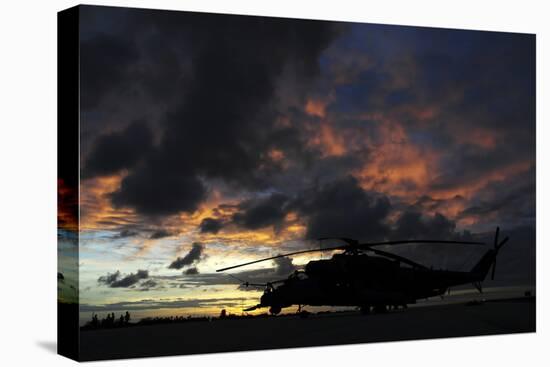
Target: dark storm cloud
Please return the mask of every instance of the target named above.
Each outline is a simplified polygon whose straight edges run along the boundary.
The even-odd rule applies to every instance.
[[[146,168],[141,167],[123,179],[119,190],[111,194],[112,203],[116,207],[133,207],[140,213],[153,216],[172,214],[179,212],[194,212],[207,195],[207,190],[203,183],[198,177],[186,174],[184,169],[180,172],[175,167],[169,167],[167,163],[159,158],[150,158]]]
[[[128,275],[109,284],[110,287],[115,288],[122,287],[124,288],[129,287],[137,283],[139,280],[148,278],[149,276],[148,271],[146,270],[138,270],[137,273],[131,273]]]
[[[282,194],[275,193],[266,198],[262,198],[254,200],[248,200],[240,204],[241,211],[233,215],[233,222],[247,229],[251,229],[253,230],[272,226],[276,232],[281,226],[287,211],[288,197]]]
[[[474,125],[480,121],[479,117],[487,119],[482,123],[485,127],[515,131],[523,143],[534,138],[534,129],[525,129],[521,121],[534,123],[535,105],[535,36],[523,34],[484,32],[466,34],[461,32],[454,35],[455,39],[471,40],[471,44],[444,51],[432,51],[435,57],[425,59],[424,80],[430,80],[440,85],[451,78],[456,84],[446,83],[448,89],[459,86],[464,90],[463,97],[450,112],[455,113],[461,112],[467,116],[474,116],[473,121],[465,122]],[[446,59],[436,55],[447,54]],[[530,151],[529,147],[525,147],[522,151]]]
[[[355,178],[349,177],[323,185],[306,193],[293,204],[299,212],[307,218],[307,228],[306,237],[312,239],[323,237],[349,237],[357,239],[367,239],[371,240],[384,238],[389,233],[390,229],[387,223],[387,217],[391,209],[391,204],[387,196],[370,193],[361,188]]]
[[[282,257],[274,260],[276,266],[275,271],[275,275],[280,276],[287,276],[291,273],[295,271],[297,269],[295,265],[293,263],[292,259],[288,257]]]
[[[133,230],[127,229],[123,229],[114,237],[117,238],[124,238],[133,237],[138,235],[138,232]]]
[[[100,33],[91,38],[87,39],[81,42],[80,47],[80,70],[81,96],[80,100],[83,109],[94,108],[102,98],[112,90],[113,86],[117,86],[121,83],[125,81],[130,71],[130,66],[135,63],[140,55],[134,42],[125,37],[117,37],[111,34],[109,35]]]
[[[531,152],[518,148],[515,144],[499,147],[499,149],[489,149],[467,144],[462,144],[455,147],[449,147],[448,151],[444,152],[441,162],[441,168],[438,175],[431,182],[430,189],[437,190],[441,190],[458,189],[477,180],[486,175],[504,170],[512,163],[524,162],[528,160],[528,156]],[[456,172],[462,173],[457,176]]]
[[[143,122],[134,122],[128,126],[125,130],[100,136],[95,143],[85,163],[83,171],[86,177],[101,175],[107,175],[115,173],[122,169],[131,169],[138,161],[142,157],[152,148],[152,142],[153,138],[150,130]]]
[[[471,239],[468,233],[460,234],[456,233],[456,223],[438,212],[431,216],[422,215],[422,213],[414,210],[409,210],[400,214],[395,224],[392,234],[396,239],[427,239],[456,240],[461,239],[466,240]]]
[[[142,66],[139,78],[150,94],[160,93],[168,87],[177,91],[178,97],[168,104],[166,113],[161,119],[162,138],[156,150],[145,157],[142,163],[133,167],[111,199],[116,206],[132,207],[142,214],[161,215],[194,211],[207,194],[206,186],[199,177],[219,178],[230,184],[237,184],[246,187],[261,187],[267,184],[265,172],[260,172],[262,167],[268,172],[270,166],[266,153],[270,148],[300,147],[306,144],[287,144],[288,141],[302,142],[296,131],[288,127],[275,126],[277,112],[273,102],[280,77],[285,73],[291,73],[293,79],[307,83],[319,74],[318,56],[341,32],[342,26],[332,23],[313,21],[203,14],[156,12],[128,11],[123,16],[127,29],[112,28],[110,35],[96,35],[87,30],[89,47],[100,44],[112,45],[121,39],[130,46],[139,42],[140,54],[163,56],[176,62],[164,64],[160,73],[155,68],[148,70],[149,63]],[[103,79],[110,79],[114,85],[137,67],[138,63],[127,65],[136,57],[134,52],[125,49],[116,54],[117,66],[108,68],[103,76],[100,62],[90,56],[87,74],[90,79],[98,78],[98,82],[88,82],[82,87],[92,89],[90,96],[105,94]],[[154,40],[158,39],[165,47],[159,47]],[[142,36],[152,42],[138,41]],[[181,65],[191,65],[188,71]],[[184,79],[177,77],[182,74],[187,75]],[[158,73],[160,80],[153,80]]]
[[[441,211],[441,210],[453,205],[463,205],[467,202],[466,198],[460,195],[456,195],[448,199],[436,199],[428,195],[422,195],[412,206],[412,208],[417,211],[424,212],[424,211],[433,212]]]
[[[117,270],[115,273],[110,273],[104,276],[99,277],[98,280],[99,283],[103,283],[109,285],[116,281],[120,276],[120,271]]]
[[[194,275],[199,274],[199,272],[197,268],[195,267],[190,268],[186,269],[184,273],[186,274],[184,275]]]
[[[158,282],[152,279],[149,279],[139,284],[138,291],[147,291],[161,289],[164,287],[158,284]]]
[[[517,125],[521,121],[534,121],[535,49],[535,35],[494,32],[482,32],[446,29],[417,28],[370,25],[354,25],[356,36],[351,42],[356,42],[354,49],[363,52],[377,64],[363,71],[351,85],[344,85],[344,90],[353,88],[342,102],[356,99],[353,108],[395,108],[425,104],[446,107],[440,111],[446,115],[436,127],[443,132],[447,124],[458,123],[457,116],[464,125],[517,130],[530,130]],[[414,125],[420,122],[410,118],[403,120],[404,125]],[[531,136],[533,131],[523,131]],[[396,77],[401,79],[396,84]]]
[[[476,193],[468,203],[469,205],[457,216],[460,218],[474,218],[478,224],[487,226],[487,225],[507,227],[522,226],[534,226],[535,222],[536,206],[536,184],[535,167],[530,167],[529,169],[517,175],[513,175],[505,179],[492,181],[477,191]]]
[[[155,231],[150,235],[149,239],[159,239],[171,236],[174,234],[164,229],[160,229]]]
[[[141,280],[149,278],[149,274],[147,270],[139,270],[135,273],[131,273],[121,278],[121,274],[118,270],[114,273],[105,275],[98,278],[98,283],[107,285],[112,288],[127,288],[137,283]]]
[[[498,213],[502,215],[511,214],[510,217],[515,218],[527,218],[527,216],[534,214],[534,206],[535,202],[534,197],[534,185],[523,186],[512,190],[496,191],[492,192],[493,196],[481,199],[478,203],[465,209],[460,215],[463,216],[479,216],[490,215],[494,213]],[[502,187],[500,182],[485,188],[486,192],[492,190],[497,190]],[[534,216],[530,218],[534,220]]]
[[[307,226],[306,237],[344,236],[367,240],[410,237],[459,238],[465,234],[456,232],[456,223],[474,218],[473,231],[484,230],[497,224],[508,227],[535,224],[535,181],[525,181],[522,173],[509,177],[507,167],[535,161],[534,36],[498,33],[351,24],[352,31],[339,38],[339,26],[335,23],[168,12],[95,9],[93,22],[83,11],[83,108],[98,124],[87,124],[98,133],[91,140],[83,158],[91,177],[127,169],[129,173],[111,199],[116,208],[132,207],[142,214],[160,216],[182,212],[193,213],[219,183],[230,196],[245,190],[251,199],[240,203],[233,217],[214,214],[199,224],[200,233],[218,233],[225,224],[253,230],[271,227],[278,231],[288,211],[295,211]],[[354,179],[341,179],[375,161],[385,144],[392,144],[398,152],[402,143],[431,153],[418,159],[428,161],[426,183],[405,179],[388,186],[384,192],[365,191]],[[312,94],[322,96],[326,88],[334,92],[334,101],[325,107],[334,135],[343,139],[346,150],[342,155],[323,156],[322,147],[309,144],[319,129],[320,118],[308,116],[301,108]],[[104,117],[119,109],[122,127],[145,111],[157,110],[156,118],[143,117],[143,148],[126,144],[136,133],[131,127],[110,129],[116,123]],[[337,70],[346,58],[354,60],[345,82],[332,83],[325,74],[319,76],[319,60],[324,69]],[[407,172],[406,157],[396,157],[394,166],[378,165],[379,171]],[[377,130],[388,120],[395,120],[397,140]],[[274,163],[268,156],[273,149],[283,152],[284,159]],[[483,128],[487,138],[477,142],[470,134]],[[424,109],[436,111],[421,118],[415,112]],[[454,218],[448,208],[465,208]],[[359,65],[356,53],[368,60],[368,65]],[[287,126],[275,123],[281,116],[289,119]],[[358,115],[380,114],[386,118],[363,118]],[[402,190],[415,196],[395,197]],[[322,51],[338,45],[329,56]],[[486,183],[493,176],[506,179]],[[484,184],[480,190],[462,190]],[[317,189],[303,190],[317,184]]]
[[[201,222],[199,226],[201,234],[202,233],[208,233],[217,234],[223,227],[223,221],[218,219],[212,218],[206,218],[201,221]]]
[[[170,264],[168,268],[173,269],[181,269],[192,264],[197,263],[201,260],[201,256],[203,252],[203,245],[199,243],[195,242],[192,246],[191,250],[183,257],[179,257]]]
[[[190,272],[184,271],[182,275],[168,276],[156,276],[154,280],[168,284],[175,288],[184,288],[196,286],[233,285],[240,285],[245,282],[264,284],[271,281],[284,279],[300,267],[292,263],[292,258],[278,258],[273,261],[274,267],[260,269],[248,270],[237,272],[233,272],[231,277],[225,273],[203,273],[195,272],[194,268],[189,268]],[[253,290],[258,288],[248,288],[242,287],[241,289]]]
[[[367,240],[382,239],[390,235],[392,231],[388,216],[394,209],[388,197],[379,193],[369,192],[361,188],[357,180],[352,175],[343,178],[329,181],[313,188],[301,191],[294,197],[278,194],[246,200],[239,205],[239,211],[233,215],[232,221],[240,227],[253,230],[272,226],[276,232],[283,226],[285,217],[290,212],[295,211],[307,224],[306,239],[316,239],[320,237],[349,237]]]

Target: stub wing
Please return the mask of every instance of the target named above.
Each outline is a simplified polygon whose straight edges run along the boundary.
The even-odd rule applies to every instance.
[[[259,308],[265,307],[260,304],[257,304],[257,305],[244,309],[243,311],[247,312],[249,311],[253,311]]]

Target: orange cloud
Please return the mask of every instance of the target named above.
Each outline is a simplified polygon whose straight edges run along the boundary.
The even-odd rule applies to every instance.
[[[311,137],[308,143],[311,146],[317,147],[321,150],[323,157],[330,156],[340,156],[346,153],[346,144],[343,136],[336,133],[336,131],[326,121],[311,127]]]
[[[258,230],[247,230],[231,224],[231,217],[238,209],[237,204],[242,198],[231,200],[224,199],[219,191],[214,189],[211,191],[207,201],[202,204],[197,211],[191,214],[183,213],[162,219],[162,221],[144,223],[142,218],[132,209],[122,208],[113,208],[108,194],[118,189],[124,174],[106,177],[99,177],[81,181],[81,203],[82,207],[81,230],[118,230],[125,225],[147,226],[158,226],[175,234],[171,239],[184,245],[197,241],[207,244],[223,244],[229,249],[234,248],[237,253],[244,247],[259,245],[271,247],[275,247],[286,241],[299,239],[305,230],[305,226],[301,224],[296,216],[287,218],[281,231],[275,233],[272,226]],[[129,257],[136,258],[141,257],[149,252],[152,248],[162,245],[163,239],[155,240],[141,237],[137,237],[130,240],[136,250]],[[200,233],[199,226],[203,219],[212,217],[220,219],[229,224],[220,232],[216,234],[208,233]],[[224,257],[228,251],[224,250]]]
[[[428,122],[434,118],[439,114],[439,108],[435,106],[427,105],[417,105],[410,104],[402,106],[398,109],[398,113],[402,113],[411,118],[417,122],[422,124]]]
[[[423,195],[427,195],[434,199],[447,202],[444,206],[433,211],[427,210],[426,214],[433,214],[437,211],[449,217],[454,217],[463,210],[467,199],[471,198],[477,191],[492,181],[504,179],[513,175],[520,174],[530,168],[531,162],[512,163],[504,168],[500,167],[484,172],[480,176],[470,180],[466,183],[458,184],[454,187],[442,189],[434,189],[433,184],[439,174],[440,161],[442,154],[432,148],[412,142],[407,133],[393,113],[386,114],[377,112],[361,115],[362,119],[371,124],[375,124],[377,139],[373,140],[370,136],[363,136],[366,145],[370,148],[369,159],[362,168],[351,173],[360,181],[363,188],[398,196],[406,203],[413,204]],[[461,128],[453,132],[458,142],[468,143],[489,149],[495,148],[499,134],[487,129],[477,128],[467,129]],[[438,108],[426,108],[409,109],[407,113],[416,117],[430,119],[438,114]],[[452,200],[457,196],[461,197],[465,200]],[[465,124],[452,124],[459,127]]]
[[[469,183],[460,185],[449,189],[433,190],[431,194],[434,197],[446,197],[454,195],[458,195],[469,198],[479,190],[491,182],[504,180],[507,178],[525,173],[529,171],[532,165],[530,161],[513,163],[505,167],[500,167],[493,170],[487,171]]]
[[[118,189],[125,174],[115,174],[115,175],[82,180],[80,184],[81,223],[81,230],[86,230],[113,229],[125,224],[135,223],[138,219],[136,213],[131,209],[113,208],[108,195]]]
[[[326,109],[327,103],[323,101],[319,100],[308,99],[306,103],[305,108],[306,113],[312,116],[323,118],[325,117],[326,113]]]
[[[461,128],[462,124],[453,124],[452,126],[454,127],[453,134],[455,140],[461,144],[470,144],[475,145],[488,150],[493,149],[496,147],[497,140],[499,135],[498,131],[488,129],[479,127],[470,127],[466,129]]]
[[[274,162],[279,162],[284,159],[285,156],[283,151],[277,149],[273,149],[268,152],[268,154],[269,158]]]
[[[377,133],[380,137],[375,143],[369,136],[365,137],[367,144],[371,149],[369,161],[360,169],[352,173],[360,182],[363,188],[371,190],[406,196],[424,194],[426,188],[436,172],[437,153],[426,147],[419,146],[411,142],[402,126],[389,119],[379,116],[364,116],[369,118],[378,117]]]

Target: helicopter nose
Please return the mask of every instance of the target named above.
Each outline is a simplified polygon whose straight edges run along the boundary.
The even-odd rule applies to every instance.
[[[263,294],[260,298],[260,303],[264,305],[269,305],[272,297],[271,298],[271,294]]]

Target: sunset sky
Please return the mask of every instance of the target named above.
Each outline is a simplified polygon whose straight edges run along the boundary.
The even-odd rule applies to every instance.
[[[80,7],[81,113],[79,285],[81,312],[111,311],[161,315],[218,313],[223,307],[235,310],[257,303],[259,292],[238,289],[238,281],[215,269],[282,253],[319,246],[316,237],[345,236],[366,241],[417,238],[489,240],[498,224],[511,238],[497,269],[497,278],[512,284],[534,284],[535,220],[535,39],[534,35],[333,22],[96,7]],[[232,273],[247,280],[279,279],[320,254],[235,269]],[[465,266],[478,258],[479,252],[415,248],[402,249],[417,260],[435,266]],[[60,251],[68,257],[76,250],[69,242]],[[68,224],[59,231],[69,233],[75,229]]]

